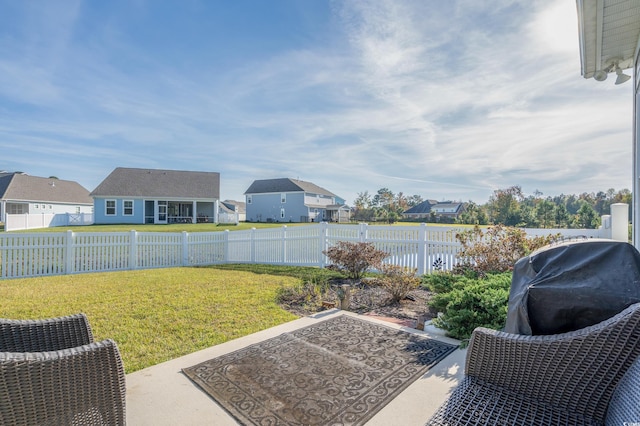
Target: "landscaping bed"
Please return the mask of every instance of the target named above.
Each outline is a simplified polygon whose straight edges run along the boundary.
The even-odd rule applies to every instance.
[[[407,296],[398,302],[394,302],[388,292],[381,287],[369,284],[365,281],[355,281],[342,278],[329,279],[323,295],[317,294],[313,297],[309,297],[310,291],[303,297],[280,297],[280,305],[286,310],[300,316],[311,315],[329,309],[341,307],[340,298],[344,285],[348,285],[351,296],[347,310],[361,314],[370,314],[392,318],[417,320],[421,317],[428,321],[436,315],[427,305],[432,295],[430,291],[421,287],[410,291]]]

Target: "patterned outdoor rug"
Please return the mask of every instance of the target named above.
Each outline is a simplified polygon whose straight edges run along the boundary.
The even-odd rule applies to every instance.
[[[213,359],[182,370],[185,374],[223,407],[239,422],[246,425],[362,425],[414,381],[456,348],[455,346],[346,315],[341,315]]]

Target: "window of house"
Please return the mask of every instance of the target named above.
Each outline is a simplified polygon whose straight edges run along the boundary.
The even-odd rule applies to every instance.
[[[105,203],[105,215],[110,216],[115,216],[116,214],[116,200],[106,200]]]
[[[281,219],[284,219],[285,217],[285,210],[286,209],[282,208],[280,214]]]
[[[11,203],[13,204],[7,204],[6,207],[6,213],[11,214],[23,214],[27,213],[28,209],[28,205],[26,204],[15,204]]]
[[[252,199],[251,195],[247,195],[247,204],[251,204],[252,203]]]
[[[282,204],[286,203],[286,193],[282,193],[281,196],[281,202]]]
[[[75,209],[76,214],[80,214],[81,212],[81,208],[78,206],[76,206]]]
[[[133,203],[133,201],[131,200],[124,200],[123,203],[123,215],[126,216],[132,216],[134,212]]]

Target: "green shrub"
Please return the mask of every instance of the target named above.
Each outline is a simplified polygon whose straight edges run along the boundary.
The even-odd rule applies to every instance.
[[[421,285],[434,293],[445,293],[451,291],[458,282],[466,282],[467,276],[450,273],[445,271],[446,272],[436,272],[424,275],[422,279]]]
[[[420,278],[416,276],[416,270],[413,268],[406,268],[401,266],[388,264],[384,264],[380,266],[381,275],[374,278],[370,283],[370,284],[379,286],[389,293],[392,299],[392,303],[396,303],[403,299],[413,290],[419,287],[420,283]]]
[[[468,339],[475,328],[481,326],[499,330],[505,326],[511,280],[511,273],[501,273],[499,274],[489,274],[482,278],[473,278],[452,274],[448,277],[441,276],[427,279],[429,288],[436,292],[429,303],[430,307],[438,312],[438,317],[433,320],[435,325],[445,330],[449,336],[461,340]]]
[[[361,279],[365,272],[371,268],[378,268],[382,262],[389,254],[383,251],[376,249],[373,243],[357,242],[338,241],[336,245],[323,252],[338,270],[345,274],[348,278]]]

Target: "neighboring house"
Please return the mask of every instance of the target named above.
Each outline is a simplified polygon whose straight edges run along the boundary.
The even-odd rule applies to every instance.
[[[464,211],[464,204],[460,202],[444,201],[446,202],[438,202],[432,209],[437,217],[443,217],[455,219]]]
[[[403,217],[409,219],[426,219],[430,217],[432,211],[432,207],[438,203],[436,200],[426,200],[419,204],[418,204],[403,212]]]
[[[242,222],[246,221],[246,203],[244,202],[232,200],[225,200],[221,202],[221,212],[224,207],[230,212],[235,212],[238,216],[238,221]]]
[[[464,212],[464,203],[448,201],[439,202],[434,200],[427,200],[403,212],[403,218],[412,219],[446,218],[455,220],[460,214]]]
[[[216,172],[202,172],[132,168],[117,168],[91,192],[94,203],[94,223],[101,224],[129,223],[134,224],[151,224],[217,222],[220,187],[220,175]]]
[[[278,179],[257,180],[252,183],[245,193],[246,201],[246,219],[250,222],[319,222],[323,221],[344,222],[349,220],[350,209],[344,204],[344,200],[327,190],[310,182],[287,178],[276,178]]]
[[[57,179],[32,176],[22,173],[0,172],[0,222],[6,222],[6,214],[38,214],[42,213],[59,214],[67,213],[76,214],[92,212],[93,204],[89,191],[76,182]]]

